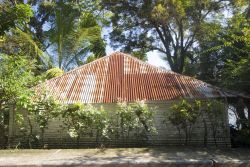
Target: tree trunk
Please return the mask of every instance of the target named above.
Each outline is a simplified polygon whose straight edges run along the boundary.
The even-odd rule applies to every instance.
[[[192,125],[189,125],[188,134],[188,141],[190,142],[191,141],[191,137]]]
[[[186,127],[185,130],[185,144],[187,147],[188,143],[188,127]]]
[[[41,142],[43,149],[44,147],[44,132],[45,132],[44,128],[42,129],[41,130]]]
[[[57,43],[58,47],[57,51],[58,55],[58,64],[59,68],[63,69],[62,68],[62,61],[63,57],[62,59],[63,54],[62,56],[63,35],[63,26],[61,26],[65,23],[62,23],[62,12],[63,12],[61,8],[57,10],[57,16],[56,18],[58,34]],[[64,3],[62,2],[64,1],[60,0],[59,3]]]
[[[217,143],[216,135],[217,133],[217,128],[213,125],[212,124],[213,137],[215,146],[217,147],[218,146]]]
[[[5,147],[4,146],[5,141],[3,140],[5,140],[4,137],[5,133],[4,124],[4,114],[2,109],[2,105],[0,102],[0,149]]]
[[[30,129],[28,137],[28,144],[30,149],[32,149],[31,137],[32,139],[33,137],[33,127],[30,119],[28,116],[28,124]]]
[[[77,141],[77,148],[80,148],[80,134],[79,133],[76,139]]]
[[[181,144],[181,134],[180,129],[181,128],[177,127],[179,138],[179,144]]]
[[[240,118],[239,122],[240,120],[240,124],[242,129],[246,129],[247,127],[247,119],[246,115],[244,111],[245,107],[245,105],[242,98],[240,98],[237,103],[236,106],[236,112],[239,118]]]
[[[207,147],[207,134],[208,136],[207,131],[207,124],[205,119],[203,118],[204,132],[204,146]]]

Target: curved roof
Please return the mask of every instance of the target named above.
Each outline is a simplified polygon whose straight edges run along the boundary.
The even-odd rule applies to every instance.
[[[45,82],[45,86],[57,97],[59,101],[66,103],[73,103],[77,102],[88,103],[109,103],[116,102],[118,99],[127,101],[144,100],[148,101],[161,100],[172,100],[182,98],[189,98],[193,99],[202,98],[211,98],[224,97],[224,94],[218,89],[204,82],[191,77],[178,74],[171,71],[165,70],[151,65],[127,54],[117,52],[101,58],[90,63],[79,67],[62,75],[62,76],[51,79]]]

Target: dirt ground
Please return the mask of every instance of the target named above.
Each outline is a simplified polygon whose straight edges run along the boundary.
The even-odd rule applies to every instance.
[[[237,166],[250,166],[250,149],[207,149],[185,148],[119,148],[115,149],[62,149],[40,150],[41,149],[33,150],[0,150],[0,166],[70,166],[104,166],[102,165],[112,166],[111,163],[115,166],[119,166],[123,165],[128,166],[132,166],[131,164],[143,165],[150,166],[156,166],[151,163],[155,163],[159,165],[163,163],[171,162],[171,164],[178,163],[179,165],[184,162],[187,163],[201,163],[204,165],[197,165],[200,166],[215,166],[214,163],[219,164],[224,164],[224,166],[228,166],[225,164],[237,164]]]

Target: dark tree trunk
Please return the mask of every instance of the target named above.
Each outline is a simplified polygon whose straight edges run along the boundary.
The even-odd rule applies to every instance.
[[[179,127],[177,127],[178,131],[179,139],[179,144],[181,144],[181,131]]]
[[[0,149],[5,148],[5,145],[6,141],[5,140],[5,136],[4,138],[5,134],[4,125],[0,124]]]
[[[79,133],[76,139],[77,141],[77,148],[80,148],[80,134]]]
[[[243,129],[247,128],[247,118],[245,112],[244,113],[245,106],[244,102],[242,98],[241,98],[237,101],[236,108],[236,112],[240,120],[239,119],[240,123],[240,124],[242,128]]]
[[[28,144],[30,149],[32,149],[32,146],[31,139],[33,139],[33,127],[30,119],[28,116],[28,122],[30,130],[29,132],[28,139]]]
[[[214,143],[216,147],[218,146],[217,143],[217,138],[216,140],[217,134],[217,127],[216,126],[212,124],[212,131],[213,135]]]
[[[1,120],[1,117],[5,114],[3,112],[1,102],[0,105],[0,149],[3,148],[4,148],[4,142],[5,144],[4,137],[5,132],[4,129],[4,120]]]
[[[207,124],[205,119],[203,117],[204,131],[204,146],[207,147]]]
[[[186,127],[185,130],[185,144],[187,147],[188,143],[188,127]]]

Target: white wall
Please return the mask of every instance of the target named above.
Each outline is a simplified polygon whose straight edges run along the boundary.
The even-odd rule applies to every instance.
[[[174,101],[171,102],[167,101],[152,101],[147,103],[150,108],[156,108],[154,120],[156,129],[158,133],[149,136],[150,141],[145,141],[142,139],[140,140],[135,138],[137,132],[131,132],[130,135],[131,136],[130,140],[123,141],[114,137],[111,139],[104,142],[108,146],[132,146],[134,147],[146,145],[180,145],[184,144],[185,140],[185,134],[181,131],[181,136],[182,142],[179,141],[179,135],[176,127],[173,126],[170,122],[166,121],[166,115],[168,112],[170,107]],[[57,119],[49,122],[49,128],[45,130],[45,141],[52,147],[71,146],[75,145],[75,140],[71,139],[64,128],[64,131],[61,126],[63,125],[61,120]],[[199,119],[193,128],[192,133],[192,140],[190,141],[190,145],[203,146],[204,136],[204,125],[201,119]],[[220,129],[218,133],[217,139],[218,145],[230,146],[229,130],[228,125],[228,119],[226,109],[225,114],[223,121],[226,129]],[[110,112],[115,111],[117,106],[116,103],[108,103],[104,104],[93,104],[94,106],[99,108],[102,106],[104,110]],[[81,142],[81,146],[91,146],[96,145],[95,137],[82,137]],[[15,144],[19,141],[22,134],[16,125],[13,129],[12,143]],[[214,145],[214,139],[213,139],[209,121],[207,119],[208,133],[208,145]],[[39,130],[37,126],[38,125],[34,125],[33,133],[39,134]]]

